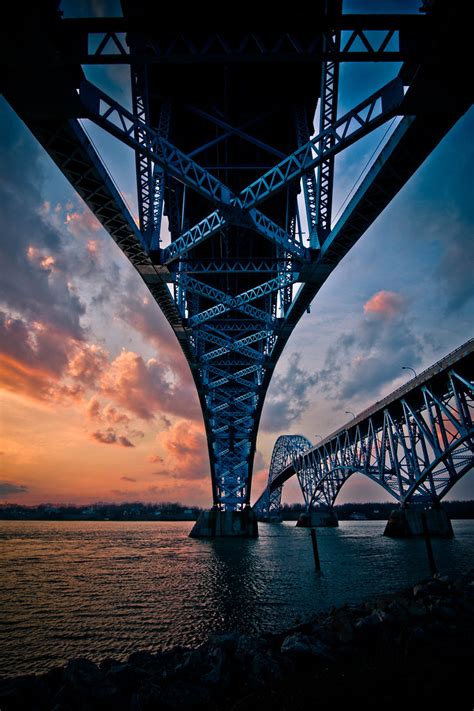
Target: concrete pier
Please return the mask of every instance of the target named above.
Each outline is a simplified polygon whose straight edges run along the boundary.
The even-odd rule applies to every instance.
[[[394,509],[391,513],[384,532],[385,536],[400,538],[405,538],[423,536],[422,509],[406,507]],[[431,508],[424,510],[425,518],[429,535],[433,537],[444,538],[453,538],[454,534],[449,517],[444,509],[440,508]]]
[[[281,516],[274,514],[276,515],[264,516],[260,516],[258,517],[258,521],[264,523],[282,523],[283,519]]]
[[[296,524],[297,527],[338,527],[338,517],[332,509],[316,509],[300,514]]]
[[[242,511],[221,511],[212,509],[201,514],[190,533],[190,537],[204,537],[208,538],[223,537],[241,537],[254,538],[258,536],[258,526],[256,514],[249,508]]]

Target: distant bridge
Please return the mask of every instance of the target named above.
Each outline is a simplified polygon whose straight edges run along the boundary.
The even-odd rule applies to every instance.
[[[253,507],[260,519],[271,519],[279,514],[283,484],[296,473],[308,511],[315,508],[332,509],[341,488],[353,474],[360,473],[380,485],[403,506],[409,503],[419,503],[436,506],[448,492],[474,465],[474,338],[365,411],[314,446],[305,437],[298,435],[279,436],[273,450],[267,487]]]
[[[472,86],[462,69],[469,65],[471,37],[464,4],[457,0],[426,0],[422,15],[342,14],[342,0],[314,0],[310,8],[294,6],[269,18],[266,6],[241,4],[233,8],[232,21],[215,15],[212,6],[167,4],[165,21],[161,5],[151,0],[121,0],[123,17],[64,19],[55,0],[42,0],[25,8],[21,2],[11,3],[3,18],[1,91],[141,276],[172,327],[190,367],[202,407],[210,461],[214,512],[249,515],[252,473],[258,427],[267,389],[279,358],[294,328],[332,271],[473,102]],[[396,116],[400,120],[336,224],[332,224],[334,157]],[[84,128],[82,120],[87,118],[134,152],[139,216],[138,226]],[[393,78],[344,114],[337,111],[340,62],[394,62]],[[130,67],[132,103],[128,109],[85,78],[84,66],[122,64]],[[204,525],[205,534],[227,529],[235,535],[234,516],[221,528]],[[161,243],[162,215],[168,218],[171,244]],[[253,536],[256,528],[243,523],[240,532]],[[312,120],[319,105],[321,118],[315,133]]]

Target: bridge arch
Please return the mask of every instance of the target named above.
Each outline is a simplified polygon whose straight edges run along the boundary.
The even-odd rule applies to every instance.
[[[382,487],[403,506],[412,502],[438,504],[453,486],[474,467],[474,383],[471,378],[474,361],[474,341],[473,339],[416,377],[414,381],[400,388],[313,447],[300,435],[279,437],[274,448],[267,486],[267,500],[281,501],[281,486],[293,475],[297,475],[308,510],[317,506],[332,508],[342,487],[354,473],[362,474]],[[258,515],[264,503],[262,496],[255,505]]]

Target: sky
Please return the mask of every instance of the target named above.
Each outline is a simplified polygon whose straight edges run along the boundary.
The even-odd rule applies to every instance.
[[[50,502],[82,504],[97,501],[174,501],[206,507],[211,504],[211,484],[202,416],[188,366],[169,325],[134,269],[7,103],[0,96],[0,215],[3,274],[0,289],[0,409],[2,436],[0,451],[0,501],[30,504]],[[472,182],[474,115],[472,108],[457,124],[331,275],[292,335],[279,362],[266,399],[258,438],[252,501],[256,499],[265,486],[273,444],[280,434],[299,433],[315,442],[350,420],[345,411],[359,412],[408,380],[407,365],[419,372],[473,336],[474,207]],[[136,213],[134,160],[130,150],[85,121],[86,128],[111,171],[132,212]],[[383,127],[336,159],[335,217],[340,209],[388,127]],[[361,65],[341,67],[341,112],[395,76],[397,65]],[[88,68],[86,76],[125,104],[130,101],[126,67]],[[341,491],[337,501],[387,501],[387,492],[360,475],[354,475]],[[470,473],[451,490],[450,498],[474,498],[474,483]],[[285,486],[283,501],[302,501],[296,479]],[[116,6],[93,1],[90,12],[98,15],[116,11]],[[63,3],[66,14],[81,14],[87,4]],[[346,3],[346,11],[359,11],[360,3]],[[416,11],[420,3],[406,2],[403,9]]]

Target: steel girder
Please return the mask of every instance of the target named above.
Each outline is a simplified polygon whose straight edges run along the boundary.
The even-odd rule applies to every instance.
[[[126,42],[126,33],[131,31],[140,32],[146,36],[148,29],[138,17],[67,19],[63,21],[66,38],[70,38],[68,44],[68,60],[80,64],[161,64],[165,65],[185,63],[257,63],[261,62],[288,63],[312,60],[345,62],[390,61],[400,62],[408,60],[420,61],[433,55],[432,26],[429,17],[409,15],[335,15],[327,18],[319,17],[314,23],[314,31],[308,32],[308,28],[263,32],[240,31],[235,27],[231,33],[225,30],[205,33],[198,39],[194,33],[181,29],[178,40],[171,32],[162,32],[160,38],[147,40],[141,52],[133,51]],[[339,46],[334,43],[334,30],[344,31],[344,40]]]
[[[341,488],[352,474],[361,473],[380,485],[403,505],[414,501],[437,504],[464,475],[474,468],[474,340],[471,340],[416,378],[413,385],[403,387],[351,421],[342,429],[327,437],[315,448],[298,435],[288,435],[278,438],[273,451],[267,487],[254,506],[258,514],[265,516],[274,490],[279,490],[290,476],[296,474],[308,509],[318,505],[332,507]]]
[[[309,171],[319,166],[326,160],[366,135],[397,114],[404,97],[402,78],[398,77],[378,90],[351,110],[329,127],[310,140],[249,186],[240,192],[236,202],[242,208],[248,209],[257,206],[283,188],[291,181],[302,177]]]

